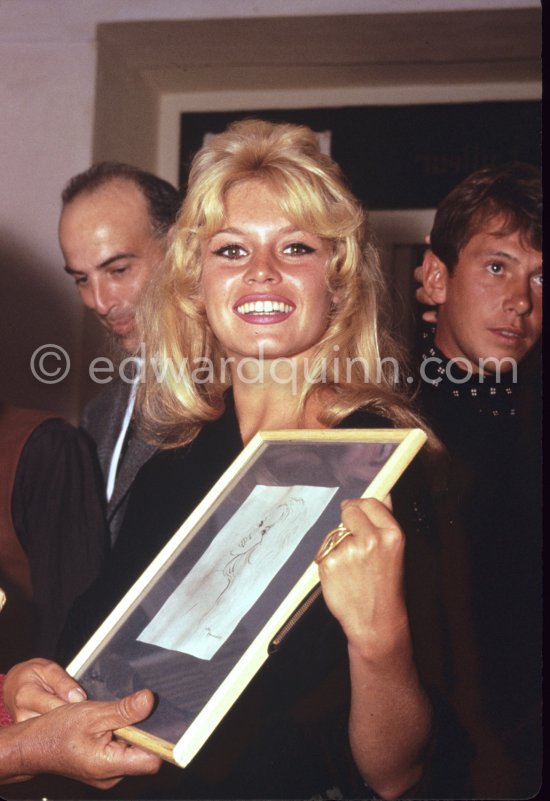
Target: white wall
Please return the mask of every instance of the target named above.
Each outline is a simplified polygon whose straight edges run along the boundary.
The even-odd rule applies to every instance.
[[[84,368],[82,352],[84,316],[73,285],[63,271],[56,235],[60,190],[70,176],[88,166],[92,160],[96,70],[96,25],[107,22],[147,20],[364,13],[411,12],[411,0],[234,0],[231,4],[223,0],[102,0],[4,0],[0,4],[0,237],[0,397],[23,405],[52,408],[75,418],[83,390],[80,379]],[[66,349],[72,360],[72,367],[64,382],[48,385],[34,379],[28,362],[35,348],[50,342]],[[539,5],[531,0],[415,0],[414,12],[454,9],[531,8]],[[45,366],[52,371],[59,363],[50,360]]]
[[[59,344],[69,351],[73,359],[78,359],[82,314],[71,287],[60,267],[61,261],[56,239],[59,191],[66,178],[88,164],[92,143],[95,61],[93,43],[13,42],[1,41],[0,46],[0,171],[0,325],[0,397],[25,405],[50,407],[70,414],[76,403],[74,378],[48,388],[34,379],[29,368],[29,357],[38,345],[50,342]]]

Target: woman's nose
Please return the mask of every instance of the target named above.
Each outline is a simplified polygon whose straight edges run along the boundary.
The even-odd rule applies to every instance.
[[[262,250],[252,256],[251,260],[248,265],[245,275],[245,280],[249,282],[266,283],[275,283],[280,280],[280,273],[278,268],[276,256],[272,253],[266,250]]]

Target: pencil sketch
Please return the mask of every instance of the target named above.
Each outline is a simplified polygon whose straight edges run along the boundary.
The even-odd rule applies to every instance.
[[[211,659],[232,633],[240,621],[257,600],[325,509],[338,488],[299,485],[288,487],[256,485],[238,510],[222,528],[201,557],[138,637],[138,641],[189,654],[201,659]]]

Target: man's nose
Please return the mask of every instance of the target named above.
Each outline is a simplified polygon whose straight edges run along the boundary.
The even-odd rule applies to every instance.
[[[512,311],[518,315],[524,315],[529,313],[532,308],[532,290],[530,276],[519,276],[512,279],[507,286],[507,293],[505,299],[505,311]]]
[[[93,281],[89,287],[89,291],[84,301],[87,306],[95,311],[99,316],[105,316],[112,309],[116,302],[111,291],[100,281]]]

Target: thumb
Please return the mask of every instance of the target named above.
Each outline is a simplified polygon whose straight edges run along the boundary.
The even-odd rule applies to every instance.
[[[149,689],[144,689],[115,702],[118,707],[117,711],[123,721],[122,725],[132,724],[141,721],[151,713],[155,701],[153,693]]]
[[[155,701],[153,693],[147,689],[143,689],[116,701],[111,702],[110,707],[105,710],[106,714],[103,721],[105,727],[113,730],[134,724],[143,720],[152,712]]]

